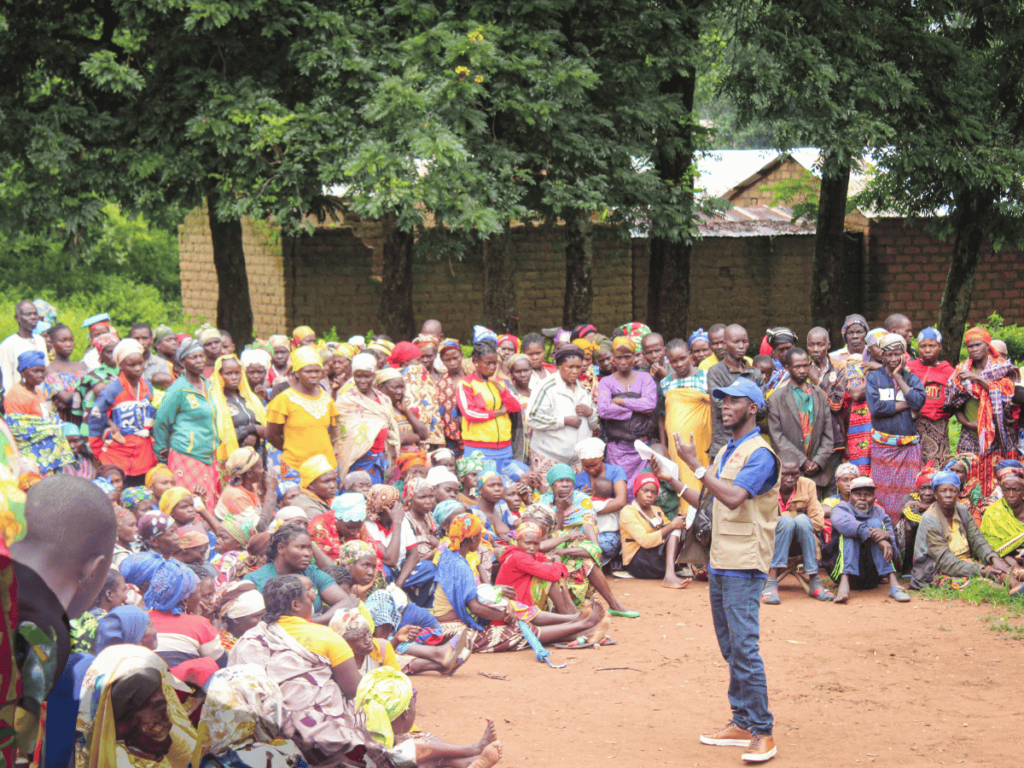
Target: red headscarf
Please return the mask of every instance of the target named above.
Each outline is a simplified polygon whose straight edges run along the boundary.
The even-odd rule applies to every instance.
[[[420,348],[411,342],[405,341],[400,341],[395,346],[387,360],[392,368],[400,368],[406,365],[409,361],[421,356],[422,352]]]
[[[966,333],[964,339],[965,344],[971,341],[982,340],[988,347],[992,356],[1000,357],[999,351],[993,348],[991,335],[988,330],[981,327],[971,327]]]
[[[925,465],[923,466],[915,482],[915,488],[918,488],[925,484],[929,484],[936,471],[931,460]]]
[[[510,334],[506,334],[497,337],[497,346],[500,346],[503,342],[510,341],[514,346],[514,353],[519,353],[521,350],[521,345],[520,340],[515,336]]]
[[[652,472],[645,472],[636,477],[633,486],[634,497],[644,485],[651,484],[655,485],[660,494],[661,484],[657,477]]]

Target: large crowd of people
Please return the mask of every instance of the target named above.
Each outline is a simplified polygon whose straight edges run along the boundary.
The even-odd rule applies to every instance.
[[[446,337],[440,321],[428,320],[414,340],[357,337],[327,342],[307,326],[237,349],[228,333],[205,325],[189,336],[139,322],[123,333],[103,314],[85,320],[91,347],[76,361],[74,336],[54,307],[40,300],[16,305],[17,332],[0,344],[4,426],[1,577],[5,643],[13,663],[0,678],[6,694],[0,747],[42,766],[165,768],[368,765],[490,767],[503,752],[493,722],[473,744],[455,745],[417,729],[413,674],[456,675],[474,654],[525,651],[547,660],[547,645],[574,649],[614,644],[614,621],[643,618],[616,596],[616,579],[651,579],[674,591],[709,580],[716,633],[730,668],[731,721],[701,742],[746,748],[742,759],[758,763],[776,755],[757,639],[757,606],[780,604],[779,580],[795,572],[813,600],[843,604],[858,590],[886,585],[889,599],[907,603],[913,590],[986,578],[1016,594],[1024,583],[1024,470],[1020,460],[1021,376],[1002,344],[981,327],[966,332],[967,359],[955,366],[939,359],[942,336],[895,313],[874,330],[860,314],[846,318],[841,349],[832,350],[827,330],[767,329],[755,350],[741,325],[719,325],[668,341],[638,321],[602,332],[591,324],[518,338],[477,325],[468,343]],[[960,423],[959,443],[950,450],[950,421]]]

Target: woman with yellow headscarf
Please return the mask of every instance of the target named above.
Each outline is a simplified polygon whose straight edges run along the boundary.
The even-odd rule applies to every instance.
[[[215,417],[220,443],[217,452],[218,461],[223,462],[241,446],[253,447],[261,456],[265,454],[264,441],[266,434],[266,409],[251,388],[238,357],[233,354],[217,358],[210,380],[210,399],[215,409]]]
[[[356,708],[365,714],[367,729],[376,741],[385,746],[394,765],[448,764],[454,761],[473,759],[471,768],[490,768],[502,758],[502,744],[497,740],[493,722],[489,720],[481,739],[474,744],[464,745],[447,744],[435,736],[422,733],[410,734],[416,718],[416,693],[407,675],[388,667],[380,667],[364,675],[357,689],[355,701]]]
[[[338,424],[338,411],[332,398],[319,384],[324,372],[319,353],[311,346],[301,345],[292,352],[291,363],[295,374],[293,383],[270,402],[267,409],[266,440],[282,452],[281,475],[285,476],[291,470],[297,470],[309,457],[324,455],[332,467],[337,466],[333,446]]]

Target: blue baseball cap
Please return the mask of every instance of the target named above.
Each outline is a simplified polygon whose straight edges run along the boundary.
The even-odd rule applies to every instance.
[[[743,377],[739,377],[728,387],[714,389],[712,393],[715,398],[722,399],[727,396],[740,397],[744,397],[749,399],[761,408],[765,402],[763,394],[760,388],[753,382]]]

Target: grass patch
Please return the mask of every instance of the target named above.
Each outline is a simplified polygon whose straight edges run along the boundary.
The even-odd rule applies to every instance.
[[[1024,597],[1011,597],[1005,588],[983,579],[973,579],[962,589],[955,589],[951,587],[929,587],[919,593],[923,599],[932,600],[958,601],[977,606],[988,605],[993,609],[991,615],[985,618],[991,630],[1007,634],[1016,640],[1024,640]]]

